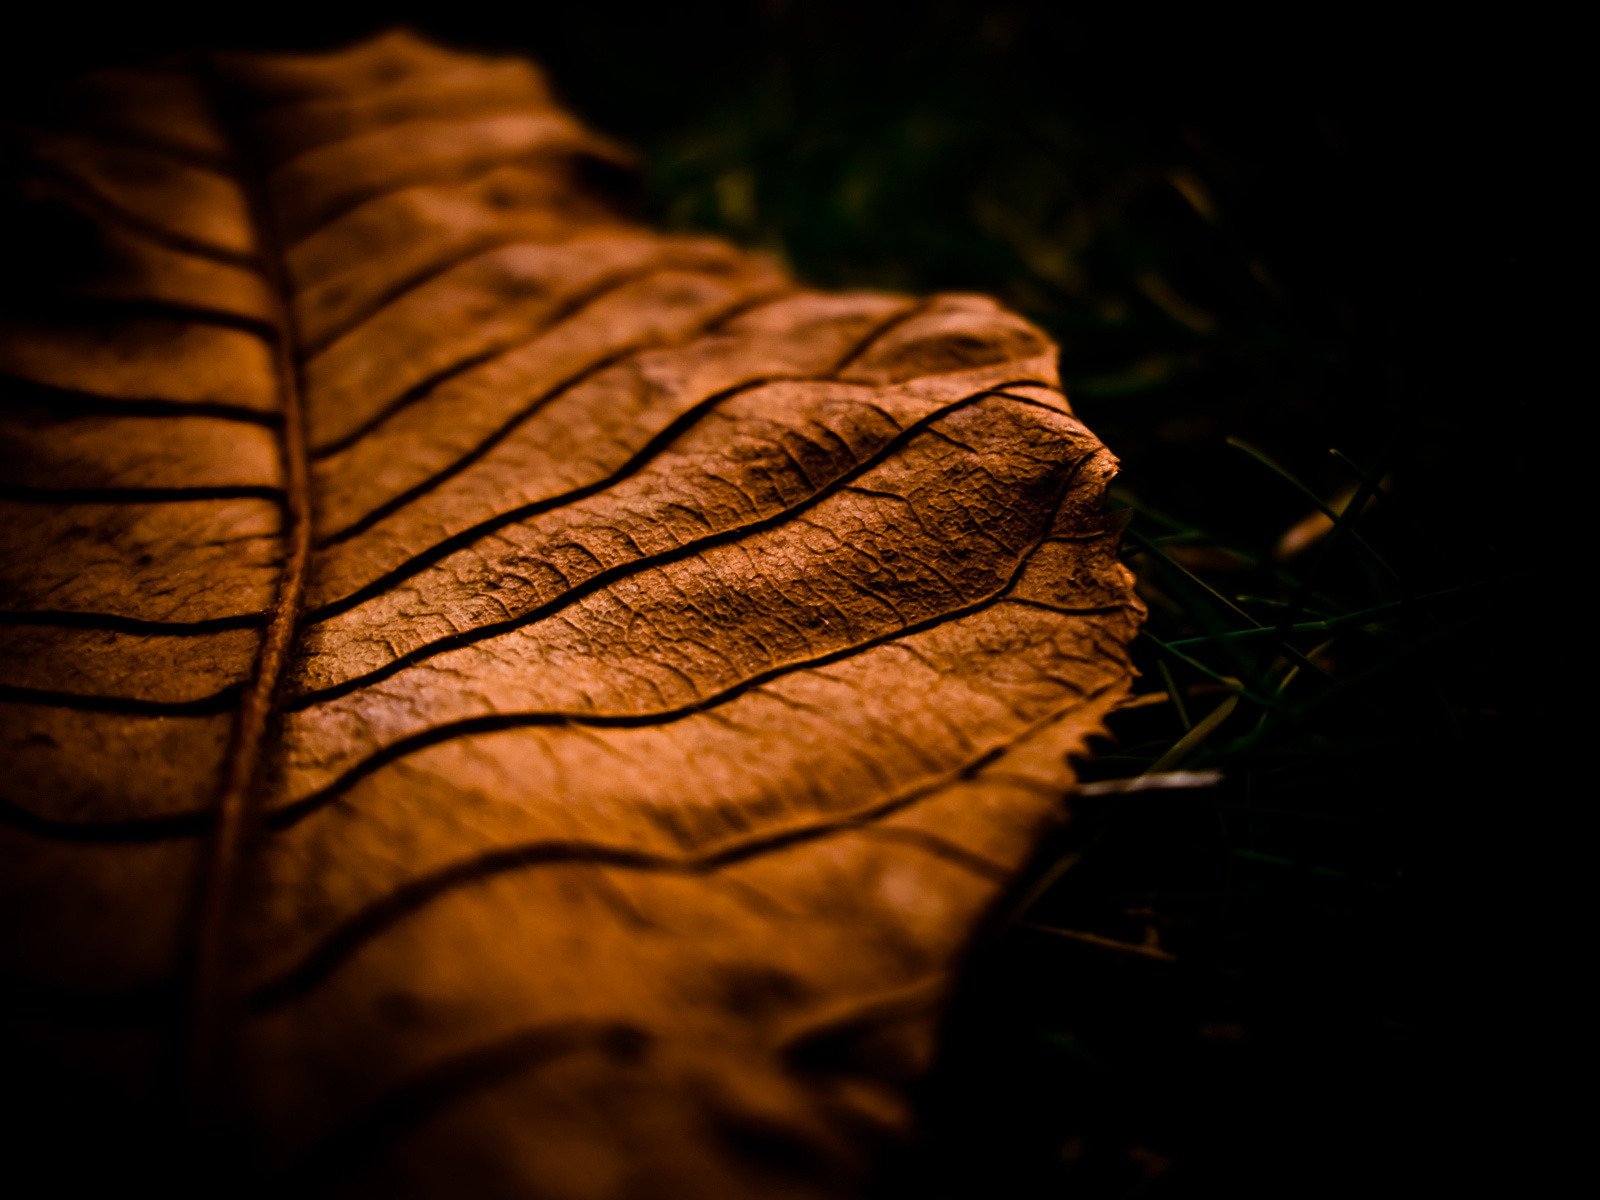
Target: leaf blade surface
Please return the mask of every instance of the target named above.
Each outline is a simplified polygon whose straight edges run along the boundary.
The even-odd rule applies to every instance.
[[[840,1195],[862,1186],[882,1145],[908,1129],[907,1090],[932,1054],[932,1023],[974,930],[1064,807],[1070,763],[1126,689],[1139,607],[1099,504],[1115,463],[1060,395],[1053,348],[1039,331],[980,296],[818,295],[755,255],[630,226],[587,181],[627,158],[554,107],[536,71],[392,35],[333,56],[222,59],[81,80],[71,111],[104,119],[25,138],[23,177],[47,233],[32,295],[7,304],[0,354],[6,446],[0,740],[16,767],[0,787],[7,904],[30,919],[5,945],[7,975],[37,998],[16,1036],[49,1033],[129,1096],[158,1095],[174,1039],[187,1034],[192,1083],[230,1096],[241,1168],[271,1180],[422,1195]],[[118,98],[159,96],[137,145],[108,140]],[[120,1032],[102,1059],[81,1027],[110,1015]]]

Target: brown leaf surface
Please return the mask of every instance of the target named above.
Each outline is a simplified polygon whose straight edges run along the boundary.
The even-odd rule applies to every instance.
[[[1044,335],[982,297],[807,292],[766,261],[707,239],[659,236],[625,223],[586,182],[627,159],[555,107],[531,66],[456,55],[396,34],[330,57],[228,59],[105,73],[76,82],[18,135],[29,262],[8,296],[0,339],[0,591],[5,970],[17,1002],[9,1036],[140,1106],[165,1095],[175,1069],[194,1106],[234,1131],[233,1169],[283,1184],[413,1196],[810,1196],[850,1194],[909,1120],[905,1089],[927,1066],[935,1017],[965,945],[1062,805],[1074,754],[1125,690],[1138,608],[1099,505],[1114,460],[1069,412]]]

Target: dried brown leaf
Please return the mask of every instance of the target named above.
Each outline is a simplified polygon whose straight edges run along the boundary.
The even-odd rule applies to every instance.
[[[325,58],[238,58],[101,74],[69,88],[71,125],[30,125],[23,173],[32,257],[0,328],[3,827],[6,971],[22,1001],[8,1033],[141,1106],[158,1102],[174,1069],[201,1115],[222,1112],[232,1170],[278,1183],[413,1196],[822,1196],[859,1188],[884,1137],[898,1137],[962,948],[1062,807],[1068,761],[1126,691],[1137,605],[1100,503],[1114,460],[1069,411],[1046,337],[983,297],[808,292],[765,261],[709,239],[660,236],[623,222],[586,181],[626,158],[557,109],[531,66],[456,55],[397,34]]]

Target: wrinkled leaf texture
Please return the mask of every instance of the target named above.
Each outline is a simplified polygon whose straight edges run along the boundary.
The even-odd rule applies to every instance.
[[[1046,337],[984,297],[817,293],[723,242],[640,230],[607,198],[629,159],[555,107],[531,65],[456,54],[397,33],[330,56],[222,56],[91,74],[42,99],[13,132],[12,261],[0,339],[3,821],[8,1043],[133,1112],[166,1111],[182,1129],[223,1128],[231,1178],[339,1194],[573,1197],[850,1195],[909,1124],[908,1088],[926,1068],[960,954],[1064,804],[1073,755],[1124,693],[1139,610],[1100,504],[1114,460],[1070,413]]]

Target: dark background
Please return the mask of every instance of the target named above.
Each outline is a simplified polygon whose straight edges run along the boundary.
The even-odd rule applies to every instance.
[[[642,207],[657,224],[717,231],[775,252],[817,285],[992,292],[1059,339],[1068,395],[1125,464],[1120,491],[1158,642],[1227,632],[1218,592],[1258,617],[1398,610],[1329,642],[1317,632],[1283,644],[1314,661],[1303,702],[1285,717],[1240,706],[1182,765],[1222,770],[1221,785],[1085,801],[1073,829],[1041,855],[1035,876],[1072,864],[1016,922],[999,920],[978,951],[925,1103],[927,1136],[888,1169],[885,1191],[931,1196],[1382,1195],[1532,1187],[1560,1139],[1538,1102],[1553,1045],[1528,914],[1550,906],[1565,877],[1550,844],[1558,805],[1552,660],[1569,654],[1551,572],[1557,506],[1548,466],[1568,416],[1549,366],[1559,306],[1549,281],[1566,272],[1557,164],[1575,150],[1554,131],[1575,80],[1558,49],[1567,35],[1528,14],[1481,25],[1341,7],[1249,20],[1038,3],[881,5],[823,0],[802,4],[347,5],[305,9],[33,14],[38,27],[5,50],[12,105],[48,74],[191,47],[325,48],[399,22],[464,48],[530,54],[545,64],[563,98],[597,127],[641,148],[648,165]],[[1312,502],[1228,438],[1244,439],[1327,503],[1381,486],[1354,539],[1279,565],[1271,548]],[[1134,775],[1167,755],[1186,725],[1156,705],[1125,717],[1091,778]],[[1285,675],[1275,644],[1221,641],[1193,655],[1258,692]],[[1153,646],[1141,646],[1142,691],[1163,691],[1162,663],[1198,717],[1217,703],[1214,678]],[[1103,941],[1054,937],[1040,926],[1086,932]],[[1154,944],[1159,957],[1109,946]]]

